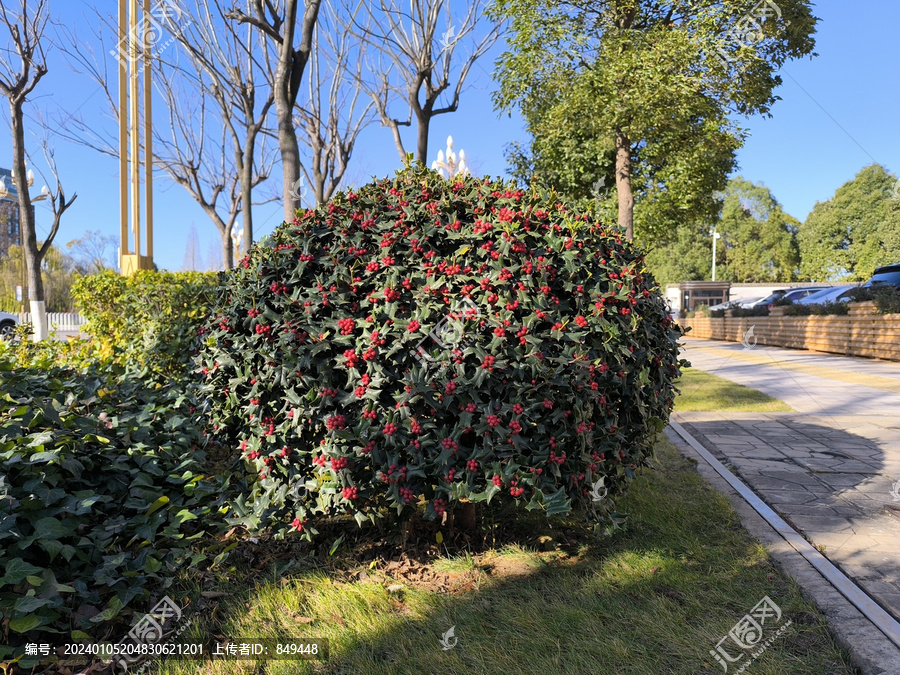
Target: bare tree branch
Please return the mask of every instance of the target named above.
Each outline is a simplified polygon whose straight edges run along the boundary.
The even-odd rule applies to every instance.
[[[331,198],[344,176],[357,139],[362,130],[374,120],[371,113],[374,103],[370,101],[359,110],[359,97],[364,94],[356,84],[360,77],[366,44],[355,41],[351,35],[342,29],[342,23],[331,4],[327,2],[317,27],[311,59],[307,99],[296,106],[296,126],[305,133],[299,136],[300,141],[310,149],[312,157],[309,168],[302,162],[300,168],[306,180],[312,187],[316,203],[322,203]]]
[[[472,0],[463,16],[451,16],[449,3],[444,0],[408,0],[408,10],[403,9],[397,0],[379,0],[377,4],[360,1],[356,9],[345,3],[346,26],[355,36],[380,52],[381,57],[375,66],[369,65],[370,77],[357,80],[372,99],[382,125],[391,128],[401,160],[406,158],[398,127],[409,126],[414,116],[417,124],[417,141],[416,158],[423,164],[427,162],[428,133],[432,117],[457,110],[464,84],[473,64],[489,50],[502,34],[502,23],[490,24],[485,34],[478,38],[475,33],[484,16],[485,4],[482,0]],[[390,107],[394,100],[403,101],[409,111],[407,122],[391,114]],[[439,22],[442,14],[446,15],[447,30],[439,36]],[[441,96],[448,90],[452,92],[450,100],[440,105]],[[458,47],[471,42],[471,52],[462,54]],[[357,10],[365,8],[362,19],[357,19]],[[454,57],[460,57],[458,67]]]
[[[223,0],[199,0],[190,16],[165,16],[161,27],[172,35],[176,44],[152,56],[154,87],[165,102],[166,122],[153,125],[154,165],[187,190],[217,228],[221,237],[223,263],[227,270],[233,265],[233,233],[238,217],[242,217],[244,250],[249,250],[253,238],[252,191],[272,174],[274,158],[265,133],[274,99],[270,49],[268,41],[256,38],[252,28],[242,28],[225,17],[228,12]],[[109,73],[109,57],[96,59],[89,43],[80,40],[74,32],[61,29],[65,36],[61,46],[74,70],[87,75],[100,85],[105,97],[108,116],[118,124],[117,97],[114,92],[116,73]],[[116,134],[105,134],[76,115],[69,123],[68,138],[109,155],[118,157]],[[105,33],[117,34],[115,18],[96,12],[94,42],[103,45]]]
[[[298,18],[298,0],[251,0],[252,15],[235,8],[227,13],[228,18],[254,27],[269,39],[273,40],[277,47],[277,57],[274,61],[274,99],[276,111],[276,125],[282,164],[285,222],[291,222],[300,203],[298,188],[300,181],[300,166],[299,147],[293,121],[293,113],[306,65],[312,52],[313,36],[318,19],[321,0],[307,0],[299,30],[300,45],[295,49],[294,41]]]

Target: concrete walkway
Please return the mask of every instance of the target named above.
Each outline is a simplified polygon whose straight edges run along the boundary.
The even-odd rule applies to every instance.
[[[694,367],[762,391],[789,404],[797,413],[678,413],[672,416],[715,456],[733,470],[758,495],[892,615],[900,621],[900,364],[760,346],[748,349],[739,344],[685,338],[684,356]]]

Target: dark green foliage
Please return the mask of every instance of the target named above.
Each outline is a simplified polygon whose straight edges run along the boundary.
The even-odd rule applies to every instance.
[[[850,307],[848,302],[831,302],[812,304],[786,303],[786,308],[783,313],[785,316],[836,315],[848,315]],[[776,305],[780,304],[776,301]]]
[[[219,483],[204,468],[203,436],[189,398],[173,388],[148,387],[132,377],[92,367],[79,371],[45,365],[43,369],[15,367],[6,354],[0,352],[0,471],[4,482],[0,493],[0,622],[4,628],[6,646],[0,645],[0,661],[27,641],[70,642],[89,636],[95,641],[108,636],[111,621],[132,615],[129,605],[146,597],[149,589],[169,586],[178,567],[197,564],[215,550],[200,546],[208,529],[221,520],[215,503],[221,493]]]
[[[873,284],[875,285],[853,289],[849,295],[852,301],[857,302],[873,301],[882,314],[887,314],[900,313],[900,289],[892,285],[880,284]]]
[[[769,308],[765,305],[757,305],[759,306],[749,308],[737,307],[727,311],[731,312],[731,316],[736,317],[744,317],[769,316]],[[726,311],[720,310],[711,312],[711,317],[724,316],[725,312]]]
[[[308,537],[316,531],[304,523],[313,516],[349,512],[361,522],[393,509],[404,516],[423,503],[430,518],[459,501],[507,500],[552,514],[567,512],[575,503],[600,521],[610,503],[592,501],[592,485],[601,478],[610,495],[618,494],[648,457],[652,440],[669,418],[679,366],[676,342],[681,332],[668,318],[665,304],[637,249],[621,240],[619,232],[565,208],[553,194],[524,192],[511,185],[466,178],[447,182],[434,172],[415,168],[337,197],[283,226],[224,277],[217,312],[201,352],[212,424],[220,441],[245,459],[253,480],[252,502],[235,504],[235,521],[250,526],[291,523]]]

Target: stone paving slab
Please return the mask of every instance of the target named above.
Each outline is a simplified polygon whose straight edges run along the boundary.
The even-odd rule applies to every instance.
[[[840,423],[848,419],[785,413],[688,413],[673,414],[678,422],[715,456],[737,473],[748,486],[891,614],[900,621],[900,512],[888,508],[893,501],[892,484],[899,479],[895,460],[900,450],[900,430],[893,428],[894,420],[884,417],[857,422],[852,433]]]

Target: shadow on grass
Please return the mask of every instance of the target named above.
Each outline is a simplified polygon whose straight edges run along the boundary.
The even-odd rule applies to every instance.
[[[608,538],[596,540],[585,528],[554,521],[554,530],[531,513],[522,519],[520,535],[500,550],[467,558],[433,558],[428,568],[455,575],[464,582],[451,593],[439,593],[411,573],[398,582],[381,572],[390,564],[358,565],[354,574],[314,569],[245,587],[203,616],[186,640],[261,638],[328,638],[331,655],[327,661],[168,662],[154,671],[161,674],[218,673],[414,675],[479,673],[568,674],[607,673],[721,673],[709,652],[750,609],[768,595],[784,612],[779,623],[764,628],[763,642],[790,618],[792,624],[752,665],[752,673],[853,674],[847,658],[832,642],[821,616],[775,568],[760,545],[749,537],[725,498],[708,488],[689,463],[664,441],[659,445],[658,468],[640,477],[620,506],[632,515],[628,529]],[[539,536],[553,536],[559,545],[545,552],[532,545]],[[750,661],[750,649],[730,670]]]

